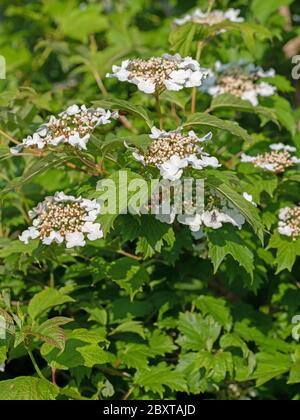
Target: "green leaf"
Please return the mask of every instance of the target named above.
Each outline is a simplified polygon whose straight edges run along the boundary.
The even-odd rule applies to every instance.
[[[142,323],[139,321],[127,321],[121,324],[112,331],[111,331],[110,335],[118,334],[123,333],[135,333],[139,335],[144,339],[145,339],[145,335]]]
[[[298,360],[292,365],[289,376],[288,383],[289,384],[291,384],[300,383],[300,361]]]
[[[255,113],[263,117],[268,121],[271,121],[278,125],[279,125],[277,113],[272,108],[268,108],[261,106],[253,106],[250,102],[237,97],[230,94],[222,94],[224,95],[219,95],[213,98],[211,105],[211,110],[213,111],[218,109],[227,108],[236,110],[240,112],[244,112]]]
[[[62,33],[66,36],[79,41],[86,42],[88,41],[88,35],[106,30],[109,26],[109,22],[107,17],[101,13],[101,5],[86,5],[86,8],[71,8],[67,14],[65,10],[58,16],[56,16],[56,19],[59,23],[59,28]]]
[[[28,312],[32,319],[36,319],[44,312],[55,306],[61,305],[70,302],[75,302],[71,297],[64,294],[60,291],[52,288],[48,288],[37,294],[32,298],[29,304],[28,308]]]
[[[184,25],[175,27],[171,33],[170,32],[169,41],[172,47],[172,51],[179,53],[184,57],[189,55],[191,51],[193,40],[197,31],[198,25],[194,23],[190,22]]]
[[[210,315],[221,325],[225,327],[228,332],[231,328],[232,324],[232,319],[229,308],[228,308],[225,300],[220,298],[215,298],[211,296],[206,296],[202,295],[195,300],[195,304],[198,309],[205,315]]]
[[[140,183],[147,183],[142,176],[129,170],[122,170],[114,173],[113,175],[102,182],[98,182],[97,190],[94,196],[100,200],[104,201],[104,205],[108,205],[111,200],[115,205],[117,209],[107,210],[105,213],[102,209],[102,213],[99,217],[102,229],[106,236],[113,227],[115,221],[119,214],[127,213],[130,200],[134,198],[136,193],[139,195],[137,204],[141,205],[147,202],[149,193],[148,188],[144,188],[132,187],[132,191],[129,191],[129,185],[133,186],[133,182]],[[111,189],[106,182],[110,182],[116,187]]]
[[[138,370],[134,377],[134,383],[145,388],[146,392],[150,391],[159,394],[162,399],[165,387],[167,387],[174,391],[187,391],[187,386],[183,374],[179,372],[175,372],[172,368],[165,363],[161,363],[157,366],[153,366],[148,370]]]
[[[211,350],[214,343],[218,338],[220,334],[221,330],[220,326],[213,318],[209,317],[203,318],[201,314],[185,312],[187,313],[181,313],[179,317],[178,328],[181,333],[177,340],[177,342],[182,348],[190,350],[199,350],[207,348],[207,349]]]
[[[252,173],[248,175],[244,175],[243,184],[243,188],[247,193],[252,195],[255,203],[260,203],[262,193],[266,192],[270,197],[273,197],[276,190],[278,186],[278,178],[275,173],[262,172],[258,174]]]
[[[251,10],[255,17],[261,22],[266,22],[269,17],[274,13],[278,13],[278,9],[282,6],[287,6],[291,4],[293,0],[268,0],[268,2],[262,2],[259,0],[253,0],[251,4]]]
[[[148,366],[148,360],[152,355],[152,354],[148,346],[143,344],[129,343],[118,353],[118,358],[129,368],[133,368],[143,370]]]
[[[253,280],[254,262],[254,256],[250,249],[246,247],[244,242],[242,240],[234,230],[229,228],[224,228],[216,233],[216,231],[208,233],[209,241],[209,254],[212,262],[214,266],[214,272],[216,273],[227,255],[231,255],[246,271],[251,277]]]
[[[114,135],[108,136],[107,136],[106,140],[102,143],[100,144],[103,149],[109,151],[111,151],[113,146],[121,147],[123,150],[125,141],[128,145],[132,146],[131,145],[135,146],[144,151],[146,151],[148,147],[151,142],[151,140],[148,134],[136,135],[131,134],[126,137],[122,136],[123,137],[112,136]],[[97,144],[98,146],[98,141]]]
[[[0,257],[2,258],[6,258],[13,254],[22,254],[29,255],[31,256],[38,247],[39,245],[39,240],[34,240],[30,241],[27,245],[22,242],[19,240],[13,240],[15,241],[11,241],[0,250]]]
[[[148,113],[148,111],[141,106],[139,105],[135,105],[129,102],[124,100],[118,99],[111,97],[110,97],[99,100],[93,102],[94,106],[112,109],[114,110],[125,111],[138,117],[144,120],[150,129],[153,127],[153,123]]]
[[[130,295],[130,298],[133,299],[136,294],[142,290],[143,285],[149,283],[149,275],[145,268],[139,262],[132,259],[128,257],[124,257],[119,259],[112,263],[109,269],[108,274],[112,279],[115,282]]]
[[[153,334],[152,335],[149,340],[149,345],[153,355],[163,355],[167,353],[171,353],[176,350],[177,346],[176,345],[175,346],[171,337],[158,330],[154,330]]]
[[[235,348],[240,348],[242,351],[244,358],[248,357],[250,352],[247,345],[238,335],[234,334],[226,334],[221,337],[220,341],[220,345],[222,349]]]
[[[260,386],[272,379],[277,378],[283,374],[288,372],[291,368],[293,362],[290,355],[284,355],[280,353],[270,354],[262,352],[257,354],[256,353],[257,367],[250,379],[256,379],[257,386]]]
[[[163,246],[166,245],[171,248],[172,248],[176,240],[173,228],[169,225],[161,222],[151,215],[142,215],[141,218],[140,236],[141,236],[140,240],[138,244],[136,252],[143,254],[145,259],[152,257],[156,252],[161,253]]]
[[[296,119],[294,115],[294,112],[290,103],[287,99],[284,98],[279,96],[275,96],[275,98],[271,97],[270,101],[272,104],[273,108],[277,115],[279,121],[281,125],[287,129],[292,135],[293,136],[295,136],[297,128],[296,123]]]
[[[174,52],[178,52],[184,55],[190,54],[193,39],[204,44],[208,42],[210,38],[212,38],[219,34],[221,30],[231,31],[235,34],[242,37],[248,49],[256,55],[255,44],[256,40],[272,39],[272,32],[264,26],[248,22],[239,23],[226,20],[222,22],[214,25],[201,25],[189,22],[184,25],[175,26],[169,37],[169,41]]]
[[[105,364],[111,362],[111,355],[96,344],[88,344],[80,339],[73,338],[69,338],[67,334],[67,339],[64,351],[62,352],[55,347],[46,343],[41,346],[41,354],[50,366],[59,369],[66,370],[81,366],[89,367],[90,368],[98,364]]]
[[[40,340],[49,344],[63,351],[65,347],[66,338],[64,331],[60,326],[68,323],[72,321],[72,319],[63,317],[56,317],[50,319],[46,321],[38,327],[34,328],[33,332]]]
[[[77,328],[71,331],[67,330],[68,338],[69,339],[74,339],[82,341],[89,344],[108,343],[108,341],[103,334],[102,330],[95,329],[91,330],[92,329],[89,330],[85,328]]]
[[[33,377],[29,377],[23,376],[8,380],[0,381],[0,400],[55,400],[59,393],[59,388],[48,381]]]
[[[194,126],[198,125],[207,127],[214,128],[229,132],[233,135],[241,138],[246,141],[251,141],[253,140],[246,130],[239,126],[239,124],[233,121],[223,120],[209,114],[205,113],[196,113],[189,116],[187,120],[183,125],[183,127],[187,127]]]
[[[281,235],[276,231],[271,238],[267,249],[276,249],[277,253],[276,258],[277,270],[276,274],[278,274],[282,271],[286,269],[291,272],[296,260],[300,255],[300,239],[294,241],[290,238],[286,236]]]

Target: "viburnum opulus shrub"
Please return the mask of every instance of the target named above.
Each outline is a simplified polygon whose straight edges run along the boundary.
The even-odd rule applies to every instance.
[[[2,0],[0,7],[2,16],[0,51],[6,62],[6,77],[0,80],[1,199],[0,232],[0,399],[178,399],[196,396],[203,399],[299,399],[300,365],[300,320],[299,259],[300,254],[299,99],[298,64],[300,7],[297,1],[170,1],[152,2],[147,0],[91,1],[63,0],[13,2]],[[184,212],[180,212],[180,187],[188,180],[188,200],[183,200]],[[172,185],[168,209],[163,203],[168,184]],[[163,187],[149,194],[150,186],[157,182]],[[194,212],[190,212],[193,201],[200,201]]]

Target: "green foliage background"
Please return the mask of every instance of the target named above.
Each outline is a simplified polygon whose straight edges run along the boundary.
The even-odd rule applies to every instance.
[[[259,111],[224,97],[211,103],[211,97],[198,94],[197,113],[188,117],[186,111],[190,106],[191,92],[164,93],[162,101],[166,129],[173,129],[181,124],[194,125],[197,132],[207,132],[212,127],[214,134],[212,152],[223,164],[222,170],[201,173],[210,185],[228,193],[234,202],[238,202],[237,192],[250,192],[260,207],[259,212],[242,202],[250,224],[240,232],[229,228],[208,233],[208,241],[194,242],[188,229],[161,224],[150,216],[121,216],[114,220],[102,220],[108,236],[82,249],[67,251],[61,247],[45,248],[34,242],[25,247],[17,238],[28,224],[28,210],[45,197],[61,190],[78,195],[93,196],[98,178],[73,170],[66,163],[81,164],[63,151],[38,158],[28,156],[11,158],[8,148],[14,138],[20,140],[30,133],[52,113],[56,114],[74,103],[98,103],[109,108],[122,109],[134,132],[119,123],[99,129],[95,135],[90,153],[111,175],[124,168],[144,175],[123,146],[123,139],[129,137],[140,146],[153,121],[157,124],[153,98],[138,92],[134,86],[104,78],[113,65],[128,57],[150,57],[173,51],[195,56],[197,41],[206,35],[198,31],[191,37],[192,28],[185,28],[185,33],[172,30],[172,21],[196,6],[207,8],[207,1],[149,0],[88,1],[66,0],[15,1],[1,0],[0,53],[7,59],[7,80],[0,80],[0,184],[1,188],[0,233],[0,315],[7,320],[8,331],[5,339],[0,339],[0,363],[6,362],[5,372],[0,373],[0,399],[173,399],[194,396],[205,399],[300,399],[300,347],[292,337],[292,318],[300,312],[299,267],[300,243],[279,236],[276,232],[279,208],[299,201],[299,171],[291,170],[279,177],[239,163],[240,151],[260,152],[271,142],[286,142],[299,148],[299,83],[291,80],[292,62],[283,54],[283,46],[300,33],[299,23],[287,31],[285,19],[277,12],[280,5],[290,6],[292,14],[300,14],[300,6],[297,1],[219,0],[215,6],[224,10],[230,7],[240,8],[246,20],[242,30],[229,27],[227,32],[213,37],[202,52],[201,65],[211,68],[217,59],[226,62],[243,58],[267,68],[273,67],[280,76],[275,79],[279,94],[262,100]]]

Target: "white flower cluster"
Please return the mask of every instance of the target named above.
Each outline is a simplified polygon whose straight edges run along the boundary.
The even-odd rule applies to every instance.
[[[94,129],[98,126],[107,124],[111,122],[111,119],[118,119],[118,113],[100,108],[88,108],[84,105],[80,106],[74,105],[69,107],[57,117],[51,116],[48,122],[39,127],[37,131],[31,136],[29,136],[23,140],[21,144],[11,148],[11,153],[16,154],[20,153],[25,148],[32,148],[43,149],[48,146],[58,146],[62,144],[68,144],[82,150],[86,150],[88,142]]]
[[[291,153],[296,152],[297,148],[279,143],[270,145],[271,152],[269,152],[255,156],[251,156],[244,154],[241,155],[241,162],[248,163],[253,163],[255,167],[261,168],[265,170],[277,173],[283,173],[285,170],[298,164],[300,164],[300,158],[292,155]]]
[[[112,66],[113,74],[107,74],[107,77],[114,77],[121,81],[126,81],[136,85],[139,90],[147,94],[161,94],[164,90],[177,91],[186,88],[199,87],[207,76],[207,71],[201,68],[198,62],[190,57],[182,58],[179,54],[171,55],[166,54],[161,57],[153,57],[147,60],[140,59],[126,60],[122,62],[121,66]]]
[[[240,213],[236,207],[222,196],[216,193],[210,196],[210,202],[207,206],[207,209],[201,213],[195,214],[194,215],[182,214],[177,215],[173,206],[169,215],[159,214],[155,215],[157,219],[164,223],[172,224],[176,219],[176,215],[179,223],[188,226],[196,239],[200,239],[204,236],[203,227],[211,228],[216,230],[222,228],[223,224],[227,223],[231,224],[239,229],[241,229],[245,222],[245,217]],[[249,201],[254,205],[251,195],[244,193],[244,198]]]
[[[235,63],[223,64],[217,61],[215,65],[215,71],[209,70],[208,69],[209,75],[201,87],[201,91],[209,93],[212,97],[227,93],[248,101],[254,106],[259,105],[258,96],[266,97],[273,96],[277,88],[264,81],[260,81],[261,78],[271,78],[275,76],[275,71],[272,69],[265,71],[260,67],[242,61]]]
[[[300,236],[300,206],[296,206],[291,208],[290,207],[286,207],[280,210],[279,217],[280,221],[279,222],[278,230],[281,235],[287,236],[293,238],[293,240],[297,240]]]
[[[225,21],[229,21],[239,23],[244,22],[244,18],[240,17],[240,10],[231,8],[226,11],[217,10],[209,12],[203,13],[201,9],[197,9],[191,14],[185,15],[184,17],[175,20],[174,23],[179,26],[183,25],[189,22],[195,23],[201,25],[206,25],[210,26],[214,25],[219,24]]]
[[[204,151],[203,147],[199,146],[198,143],[202,143],[212,138],[212,132],[202,138],[198,138],[194,132],[190,130],[187,135],[182,133],[180,129],[168,132],[159,130],[153,126],[150,138],[153,140],[147,150],[145,155],[140,155],[137,149],[133,149],[133,154],[134,158],[146,166],[156,166],[160,171],[161,176],[166,180],[175,181],[181,178],[184,169],[190,165],[195,169],[201,170],[206,167],[211,167],[216,168],[221,166],[216,158],[211,156]]]
[[[94,200],[84,199],[66,195],[62,192],[57,192],[54,196],[48,197],[30,212],[29,215],[33,222],[33,226],[23,232],[19,239],[27,245],[31,239],[40,239],[44,245],[50,245],[53,243],[61,244],[65,242],[67,248],[72,248],[78,246],[82,247],[86,245],[86,236],[90,241],[94,241],[103,237],[103,233],[100,224],[95,222],[100,212],[100,205]]]

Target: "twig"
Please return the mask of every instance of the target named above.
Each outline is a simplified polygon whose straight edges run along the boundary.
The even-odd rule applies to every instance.
[[[132,388],[131,387],[122,399],[123,400],[127,400],[132,393],[134,389]]]
[[[70,168],[71,169],[85,173],[91,176],[92,176],[96,175],[92,173],[83,168],[76,165],[70,162],[66,162],[66,166]]]
[[[140,261],[142,258],[132,254],[123,250],[119,250],[116,252],[122,255],[126,256],[137,261]]]
[[[0,129],[0,134],[9,140],[13,143],[17,145],[21,144],[19,143],[21,142],[19,142],[10,135],[5,132],[4,131]]]
[[[56,368],[53,368],[51,369],[52,373],[52,384],[56,385]]]

